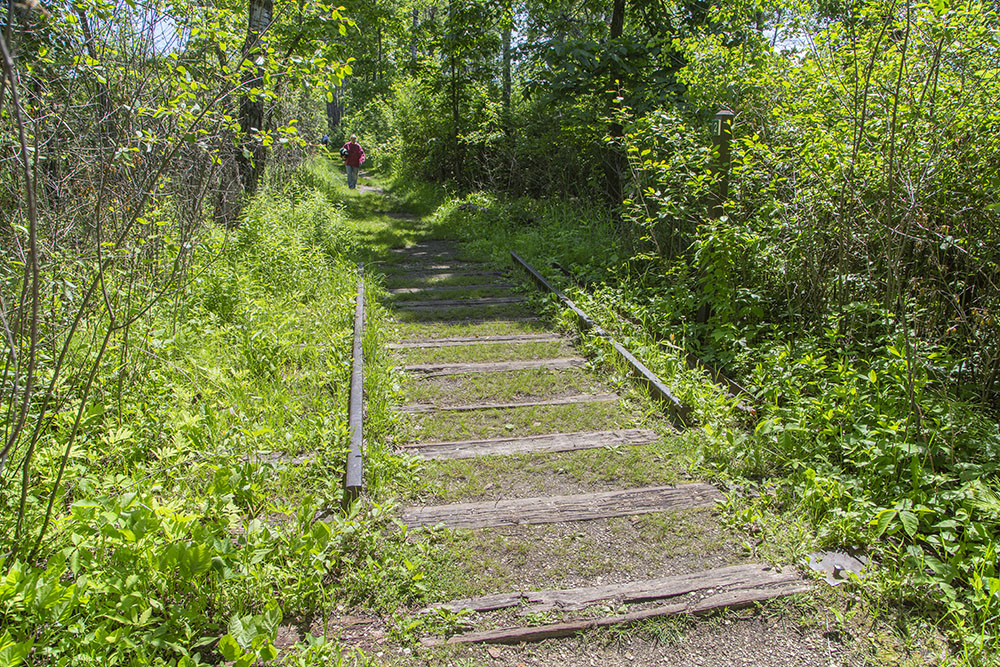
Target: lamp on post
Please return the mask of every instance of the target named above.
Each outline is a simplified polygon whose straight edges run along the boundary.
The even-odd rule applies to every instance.
[[[728,198],[729,175],[731,162],[730,144],[732,137],[732,121],[735,116],[734,112],[727,109],[721,109],[715,115],[712,122],[712,140],[717,149],[718,156],[716,170],[721,176],[716,200],[712,208],[713,217],[720,217],[723,212],[723,204]]]

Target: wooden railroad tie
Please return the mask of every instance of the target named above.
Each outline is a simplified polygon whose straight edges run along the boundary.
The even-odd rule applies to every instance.
[[[480,290],[508,290],[513,289],[515,285],[508,283],[495,283],[491,284],[446,285],[440,286],[407,287],[395,288],[387,290],[391,295],[420,294],[431,294],[445,292],[467,291]],[[405,303],[400,300],[393,303]]]
[[[404,274],[395,273],[386,275],[387,280],[394,280],[398,281],[403,279],[432,280],[444,280],[477,277],[503,277],[505,274],[495,271],[482,271],[474,270],[451,272],[442,272],[438,270],[411,270]]]
[[[447,527],[468,529],[485,527],[551,523],[599,519],[713,506],[723,495],[709,484],[695,483],[672,487],[660,486],[561,496],[553,496],[406,508],[402,514],[403,521],[410,527],[443,524]]]
[[[618,446],[636,446],[650,444],[657,440],[657,434],[650,429],[622,429],[606,431],[564,433],[523,437],[477,440],[417,443],[403,446],[404,450],[424,459],[459,459],[490,455],[508,455],[571,451]]]
[[[427,320],[415,319],[403,319],[404,322],[410,324],[426,324],[430,322],[441,325],[456,326],[471,326],[489,324],[506,323],[510,324],[531,323],[537,323],[542,321],[540,317],[536,316],[508,317],[501,314],[494,318],[445,317],[439,316]],[[414,315],[421,311],[412,311]]]
[[[552,370],[562,370],[584,366],[585,360],[581,357],[569,357],[565,358],[495,362],[441,363],[433,364],[414,364],[403,366],[407,372],[425,377],[433,377],[469,373],[483,373],[541,369]]]
[[[399,310],[410,310],[444,308],[472,308],[522,304],[528,300],[520,295],[514,297],[485,297],[465,299],[442,299],[399,301],[393,302],[393,308]]]
[[[493,643],[510,644],[569,636],[593,628],[634,622],[662,616],[703,613],[724,608],[740,608],[771,599],[808,591],[811,586],[792,568],[778,569],[758,564],[748,564],[649,580],[580,588],[513,592],[459,600],[428,607],[423,612],[438,607],[455,611],[465,608],[479,613],[520,606],[519,614],[523,616],[544,611],[573,611],[599,604],[617,605],[647,603],[685,596],[684,600],[627,613],[595,618],[580,619],[537,626],[522,626],[462,634],[447,639],[427,638],[422,640],[423,645],[434,646],[448,644]]]
[[[503,409],[546,406],[551,405],[565,405],[600,402],[609,402],[619,400],[619,395],[608,393],[600,394],[582,394],[550,399],[530,401],[521,401],[486,403],[450,406],[438,406],[430,404],[422,404],[418,403],[405,405],[395,409],[398,411],[413,414],[451,411],[469,411],[493,409]]]
[[[455,246],[452,244],[437,244],[435,245],[417,245],[404,248],[396,248],[390,249],[391,253],[398,256],[415,257],[455,258]]]
[[[533,334],[491,335],[407,340],[388,345],[389,349],[436,348],[443,347],[485,344],[544,342],[552,342],[566,340],[563,335],[555,333],[540,333]]]
[[[395,273],[402,272],[414,273],[418,272],[422,272],[462,270],[467,270],[475,271],[475,267],[482,266],[477,263],[462,261],[454,261],[447,263],[400,262],[377,262],[384,273],[396,269]]]

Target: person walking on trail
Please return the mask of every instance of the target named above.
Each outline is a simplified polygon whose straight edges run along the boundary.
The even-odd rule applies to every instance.
[[[344,161],[346,167],[348,187],[351,189],[356,189],[357,180],[360,167],[365,161],[365,154],[363,149],[357,141],[357,134],[351,134],[349,141],[340,149],[340,154]]]

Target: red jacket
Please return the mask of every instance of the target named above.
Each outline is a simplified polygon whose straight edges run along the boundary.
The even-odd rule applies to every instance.
[[[347,142],[343,147],[348,150],[348,154],[345,160],[345,164],[350,166],[359,167],[362,165],[365,159],[365,154],[360,144]]]

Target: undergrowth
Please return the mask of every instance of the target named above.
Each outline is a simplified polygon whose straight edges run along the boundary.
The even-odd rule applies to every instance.
[[[192,665],[204,662],[249,665],[276,658],[275,635],[280,623],[326,616],[334,606],[361,605],[383,613],[422,596],[423,551],[407,544],[406,533],[391,519],[392,510],[371,500],[341,511],[343,463],[348,440],[347,409],[356,282],[356,241],[341,207],[297,172],[281,183],[272,182],[246,208],[242,224],[233,231],[212,227],[195,247],[187,281],[174,299],[161,301],[135,322],[128,338],[119,337],[100,368],[62,477],[71,484],[57,487],[53,523],[32,559],[24,547],[12,558],[11,542],[18,500],[11,485],[0,489],[2,576],[0,580],[0,665]],[[382,448],[395,427],[388,406],[394,385],[383,343],[385,318],[375,299],[370,299],[365,340],[369,498],[410,466]],[[74,420],[59,416],[40,442],[24,521],[24,535],[37,534]],[[299,666],[368,660],[319,637],[309,637],[281,658]],[[64,386],[59,400],[78,403],[80,387]],[[74,354],[94,355],[94,346],[81,345]],[[100,332],[99,321],[84,324]]]

